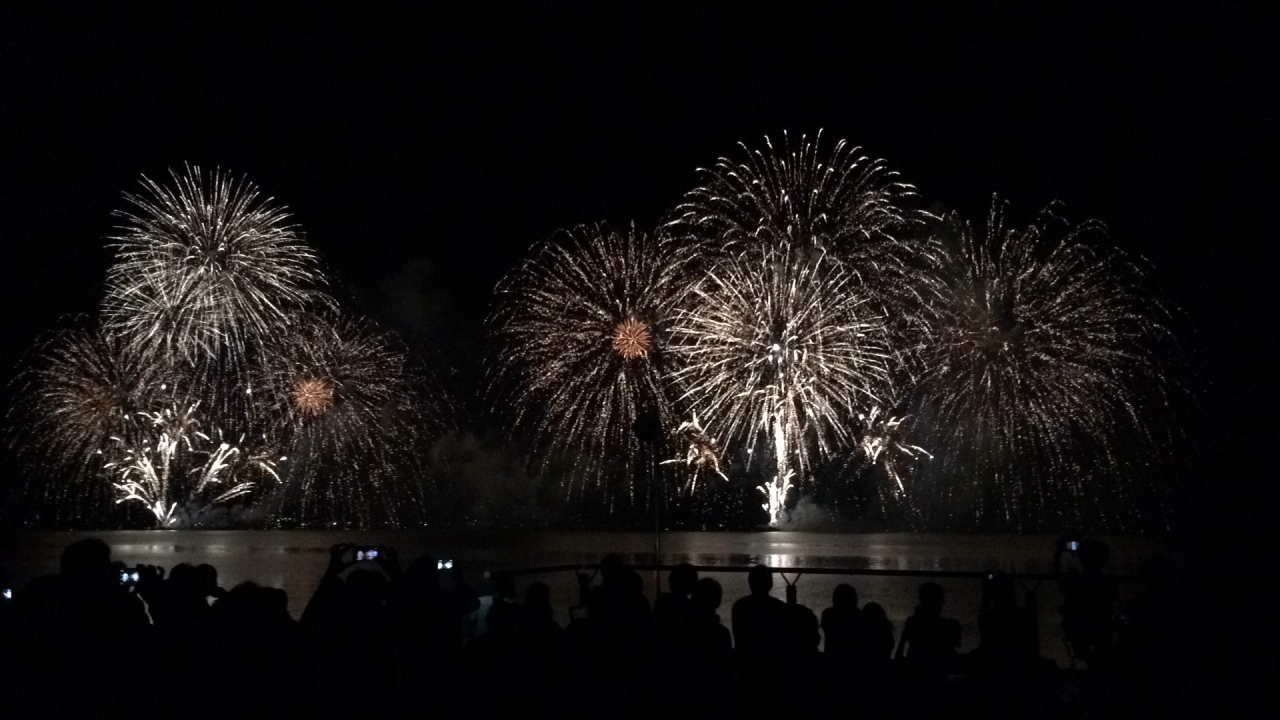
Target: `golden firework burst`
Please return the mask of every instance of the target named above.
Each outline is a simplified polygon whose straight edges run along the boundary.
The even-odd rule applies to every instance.
[[[327,380],[316,378],[304,378],[296,381],[293,394],[295,406],[300,413],[307,416],[319,416],[328,411],[333,402],[333,387]]]
[[[617,324],[614,332],[612,346],[614,350],[628,360],[645,356],[650,345],[650,332],[646,323],[633,317],[629,317]]]

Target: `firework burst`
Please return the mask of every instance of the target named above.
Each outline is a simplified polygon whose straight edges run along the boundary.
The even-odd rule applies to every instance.
[[[728,481],[720,466],[720,455],[718,443],[702,425],[695,412],[689,420],[683,421],[675,431],[686,447],[685,458],[663,461],[663,465],[682,463],[689,471],[688,491],[691,493],[697,490],[699,475],[704,471],[711,471],[722,480]]]
[[[925,308],[924,339],[917,345],[919,373],[915,435],[927,438],[952,480],[940,484],[935,501],[981,516],[985,512],[997,513],[1005,523],[1074,522],[1086,494],[1086,478],[1104,479],[1109,487],[1091,485],[1087,494],[1125,492],[1118,478],[1119,439],[1127,428],[1144,436],[1143,399],[1147,390],[1160,391],[1165,378],[1154,348],[1169,338],[1165,311],[1144,293],[1144,272],[1109,246],[1099,223],[1067,224],[1050,207],[1025,229],[1007,225],[1000,205],[993,203],[984,234],[952,219],[938,235],[932,251],[934,270]]]
[[[840,140],[829,153],[822,151],[820,134],[811,141],[802,136],[794,148],[785,134],[780,149],[766,136],[764,149],[754,150],[740,144],[742,159],[721,158],[712,168],[702,171],[702,184],[687,195],[669,226],[673,234],[690,236],[705,242],[708,249],[733,249],[740,243],[766,242],[805,246],[812,245],[831,251],[863,250],[863,244],[888,238],[897,229],[910,222],[900,208],[900,202],[912,194],[911,187],[899,182],[883,161],[860,156],[860,149]]]
[[[411,451],[423,433],[422,393],[405,357],[390,339],[359,320],[325,316],[299,316],[266,345],[253,384],[254,407],[270,421],[269,436],[276,438],[288,459],[280,474],[283,482],[273,500],[282,513],[307,522],[349,515],[362,524],[374,521],[395,523],[417,498],[410,465]]]
[[[122,343],[97,329],[68,329],[55,334],[37,348],[21,378],[18,399],[10,412],[16,428],[11,440],[23,461],[24,473],[31,481],[30,491],[41,498],[41,504],[61,520],[105,513],[113,500],[109,484],[102,482],[102,451],[124,428],[129,415],[148,405],[148,399],[162,383],[153,367],[122,351]]]
[[[74,468],[99,451],[112,436],[121,432],[125,418],[146,405],[146,399],[162,381],[151,365],[124,351],[120,341],[95,329],[71,329],[57,334],[39,350],[29,375],[29,436],[23,445],[39,451],[43,462]]]
[[[625,493],[634,493],[637,476],[653,475],[665,430],[674,425],[671,404],[663,379],[668,363],[665,341],[666,324],[681,288],[681,273],[689,256],[685,247],[635,231],[623,234],[600,227],[579,227],[538,248],[531,259],[499,286],[499,306],[489,321],[500,346],[495,369],[495,385],[512,407],[515,423],[531,425],[548,458],[567,459],[585,484],[602,486],[609,493],[619,490],[608,475],[625,483]]]
[[[292,310],[328,300],[317,289],[323,281],[314,254],[298,235],[286,211],[260,198],[254,185],[218,172],[208,173],[189,167],[185,173],[171,172],[172,185],[166,186],[144,177],[142,195],[125,195],[136,209],[119,213],[124,222],[115,240],[116,259],[109,272],[104,314],[107,328],[128,340],[137,354],[157,358],[228,361],[242,358],[247,346],[286,323]]]
[[[904,480],[906,465],[923,457],[932,459],[932,455],[923,447],[909,443],[905,438],[909,416],[896,416],[883,412],[882,407],[876,406],[870,412],[858,414],[861,425],[859,448],[863,461],[869,465],[880,467],[896,487],[896,493],[901,497],[906,497],[907,489]]]
[[[768,243],[727,256],[692,288],[673,325],[673,347],[681,362],[675,376],[692,399],[719,423],[728,437],[745,445],[754,458],[772,454],[774,476],[763,488],[771,523],[780,523],[792,484],[805,481],[811,468],[813,451],[823,456],[852,439],[848,422],[862,406],[875,403],[888,379],[890,354],[883,322],[858,275],[823,251]]]
[[[243,447],[244,437],[235,444],[224,440],[220,431],[213,428],[209,434],[201,430],[197,404],[174,403],[160,410],[134,413],[125,417],[123,432],[111,438],[114,444],[103,452],[110,459],[103,466],[112,478],[117,503],[138,503],[153,514],[158,527],[170,527],[179,520],[179,509],[197,516],[213,507],[249,495],[257,485],[256,475],[276,477],[274,462],[267,455],[248,452]]]
[[[201,429],[200,405],[178,390],[187,379],[136,357],[121,340],[100,331],[75,329],[58,334],[38,352],[24,396],[24,429],[21,439],[33,476],[42,482],[47,506],[76,518],[102,516],[108,503],[140,505],[153,515],[158,526],[174,524],[179,513],[196,513],[245,496],[256,487],[255,475],[273,474],[271,459],[248,450],[242,437],[236,442],[224,441],[218,428]]]

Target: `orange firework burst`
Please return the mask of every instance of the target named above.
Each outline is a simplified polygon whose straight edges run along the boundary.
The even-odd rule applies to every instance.
[[[333,386],[323,379],[313,378],[303,378],[296,383],[294,389],[294,399],[295,405],[299,412],[306,416],[319,416],[323,414],[332,406],[333,398]]]
[[[614,350],[627,359],[632,359],[646,356],[650,341],[650,334],[648,326],[642,321],[630,316],[618,324],[615,328],[612,345]]]

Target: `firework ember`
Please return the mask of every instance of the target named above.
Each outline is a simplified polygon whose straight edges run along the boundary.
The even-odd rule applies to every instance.
[[[315,417],[325,414],[332,407],[334,392],[332,385],[324,379],[312,378],[301,378],[295,384],[293,394],[294,405],[301,415]]]
[[[613,337],[613,349],[626,359],[636,359],[647,356],[650,341],[650,335],[647,325],[643,322],[634,318],[628,318],[616,326]]]

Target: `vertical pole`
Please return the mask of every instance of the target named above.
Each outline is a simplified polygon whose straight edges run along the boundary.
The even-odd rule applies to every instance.
[[[661,531],[660,514],[660,506],[662,499],[662,494],[659,489],[658,473],[655,473],[653,484],[654,502],[654,566],[661,565],[661,554],[660,535]],[[655,589],[654,602],[656,603],[661,594],[661,569],[655,567],[655,574],[654,583]]]

